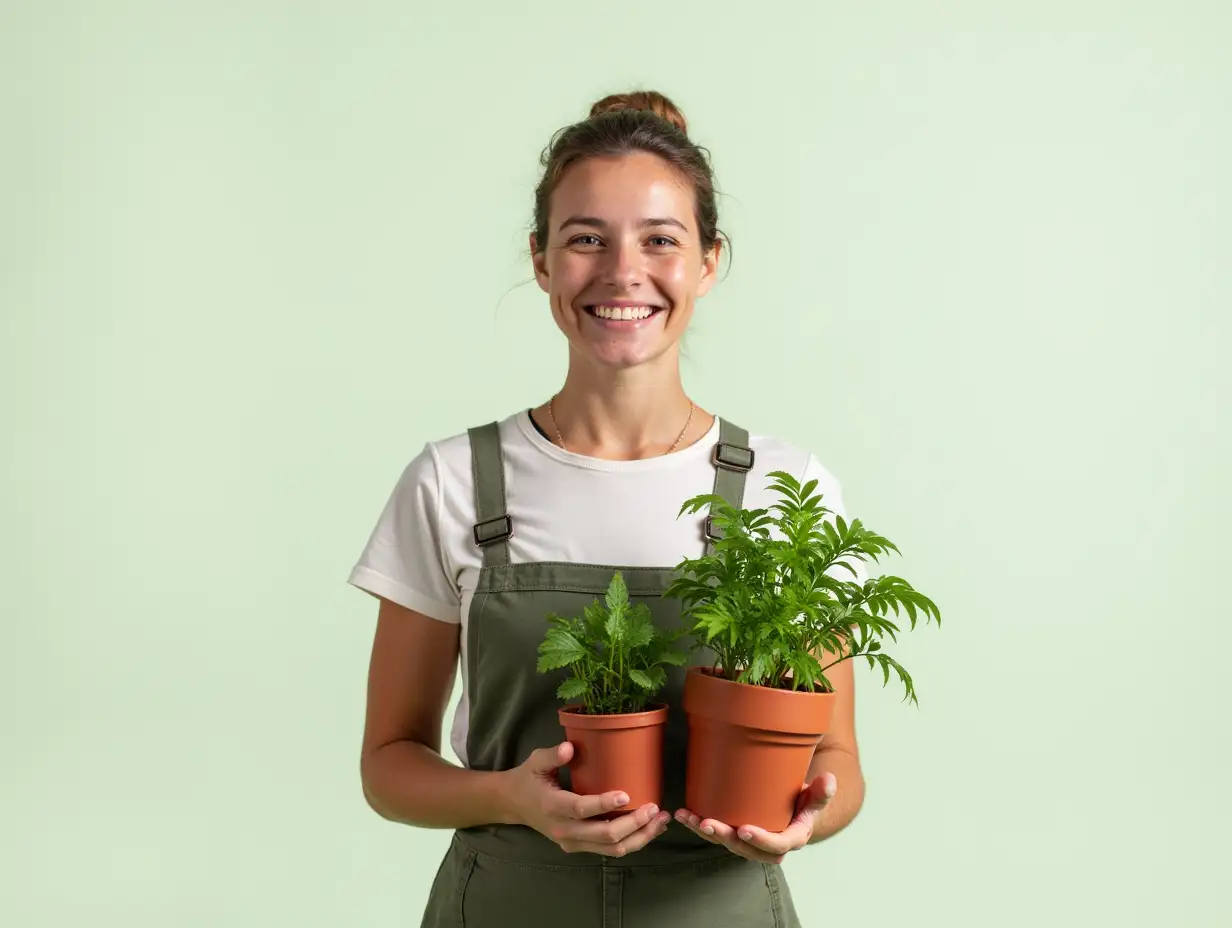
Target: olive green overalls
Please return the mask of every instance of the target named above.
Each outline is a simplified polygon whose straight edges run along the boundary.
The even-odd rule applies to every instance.
[[[642,849],[620,859],[585,853],[569,854],[530,827],[493,825],[457,830],[436,875],[422,924],[426,928],[659,928],[698,925],[717,928],[798,928],[799,922],[780,866],[751,862],[700,838],[672,819],[665,832]],[[477,515],[473,539],[483,550],[483,563],[469,616],[467,646],[469,697],[468,762],[474,770],[505,770],[521,764],[533,750],[558,744],[565,738],[558,718],[557,677],[536,671],[537,649],[546,632],[546,614],[580,615],[586,605],[603,596],[616,569],[625,577],[631,601],[647,603],[657,623],[669,628],[680,624],[680,603],[661,597],[672,578],[671,569],[544,562],[510,564],[508,542],[517,518],[506,509],[503,457],[496,423],[470,429]],[[663,809],[672,815],[683,804],[687,730],[681,706],[684,668],[669,668],[668,684],[657,696],[671,706],[665,738]],[[720,419],[720,439],[713,456],[716,469],[714,492],[739,508],[752,458],[746,432]],[[568,768],[561,770],[562,787],[569,789]],[[706,538],[716,537],[708,520]]]

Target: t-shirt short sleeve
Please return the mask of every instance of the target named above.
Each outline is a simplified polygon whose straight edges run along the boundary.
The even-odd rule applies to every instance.
[[[437,458],[429,444],[408,464],[397,482],[347,580],[353,586],[438,620],[453,623],[461,623],[460,597],[456,584],[447,568],[441,542],[440,519],[440,476]]]

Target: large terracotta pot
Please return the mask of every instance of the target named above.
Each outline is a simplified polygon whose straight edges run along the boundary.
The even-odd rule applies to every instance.
[[[597,715],[586,714],[578,705],[559,709],[559,718],[566,731],[566,738],[574,745],[574,756],[569,765],[572,793],[591,795],[617,790],[625,792],[629,797],[629,804],[605,817],[613,817],[649,803],[661,805],[664,733],[669,709],[664,705],[655,705],[645,711],[625,714]]]
[[[710,818],[736,828],[751,824],[775,833],[790,825],[816,747],[830,725],[836,697],[834,693],[797,691],[736,683],[716,675],[710,668],[694,667],[686,675],[683,702],[689,726],[686,782],[686,807],[703,819]]]

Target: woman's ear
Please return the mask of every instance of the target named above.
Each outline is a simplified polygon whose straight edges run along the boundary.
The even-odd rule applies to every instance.
[[[713,246],[707,252],[703,254],[702,269],[699,281],[698,296],[702,296],[706,294],[716,280],[722,249],[722,241],[717,239]]]
[[[549,276],[546,264],[546,255],[538,246],[536,234],[532,232],[529,237],[529,246],[532,258],[533,267],[538,284],[545,293],[549,293]]]

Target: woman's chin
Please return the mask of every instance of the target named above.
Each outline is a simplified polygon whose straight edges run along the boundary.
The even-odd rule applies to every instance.
[[[659,361],[671,353],[675,344],[664,340],[657,340],[651,344],[629,345],[613,344],[609,342],[596,344],[589,342],[582,344],[580,354],[597,366],[613,370],[622,370],[634,368]]]

